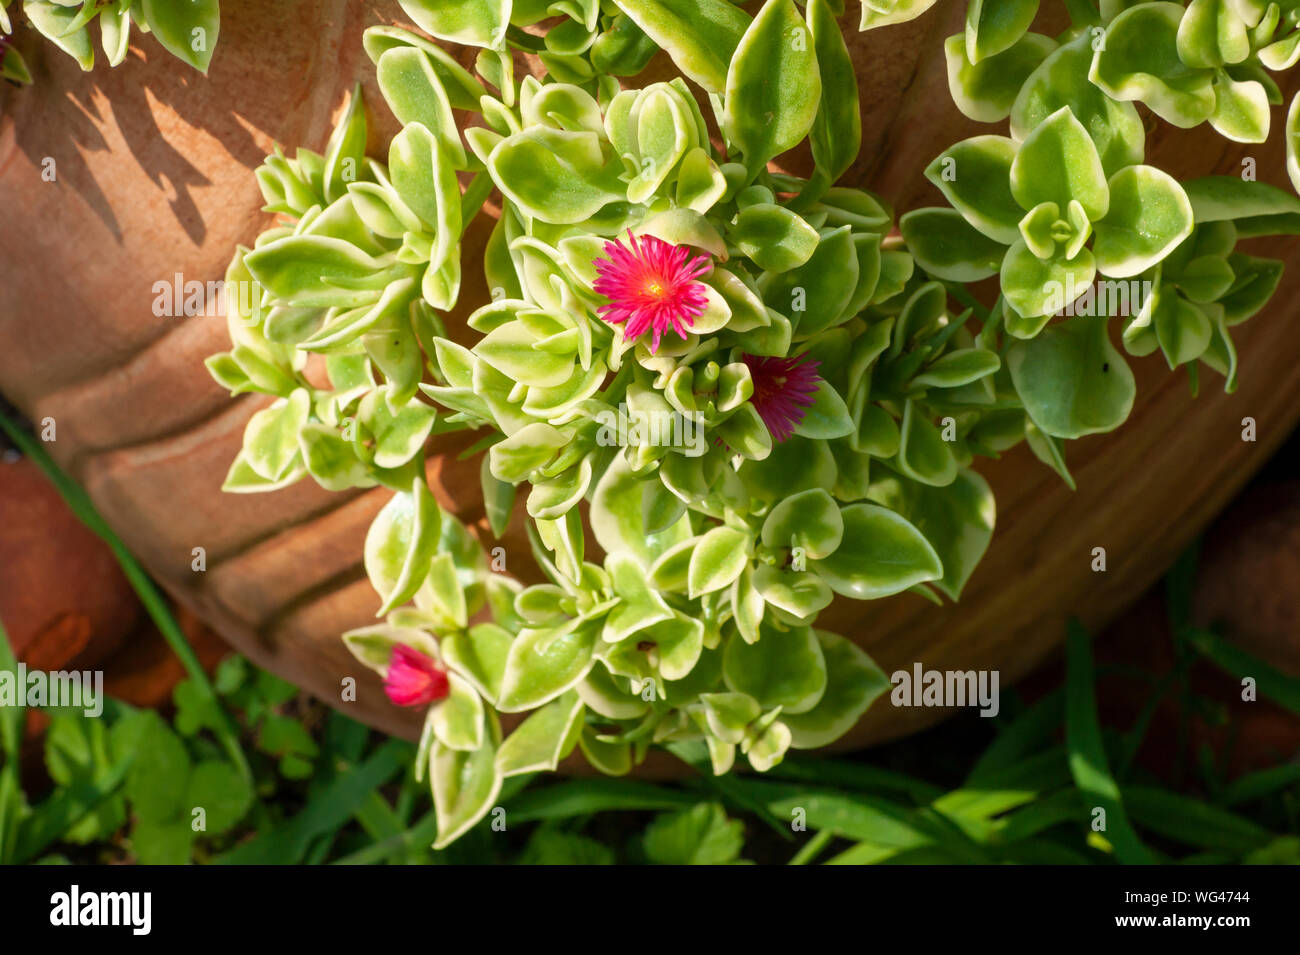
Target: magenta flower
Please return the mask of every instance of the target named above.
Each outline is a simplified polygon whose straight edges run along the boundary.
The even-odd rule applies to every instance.
[[[602,319],[612,324],[622,324],[624,340],[633,340],[649,328],[652,332],[651,352],[656,352],[662,334],[671,327],[684,339],[695,318],[704,312],[707,302],[705,286],[696,279],[712,270],[712,264],[706,255],[691,256],[690,247],[672,244],[650,235],[638,238],[629,231],[630,249],[617,239],[605,242],[605,255],[594,261],[598,276],[592,288],[610,301],[597,310]]]
[[[403,644],[397,644],[393,647],[384,688],[390,701],[397,705],[410,707],[426,705],[446,697],[450,691],[447,673],[430,657]]]
[[[814,404],[820,380],[817,373],[820,363],[803,355],[787,357],[762,357],[745,354],[741,357],[750,370],[753,383],[751,402],[776,442],[783,442],[793,434],[796,426],[804,419],[806,408]]]

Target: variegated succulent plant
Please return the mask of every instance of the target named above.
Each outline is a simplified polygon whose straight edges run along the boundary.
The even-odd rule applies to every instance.
[[[366,537],[365,564],[386,621],[344,636],[358,660],[380,672],[395,704],[428,707],[420,760],[431,779],[442,846],[487,814],[505,777],[555,766],[577,746],[603,772],[627,773],[653,745],[703,741],[717,774],[743,754],[756,770],[843,735],[889,683],[853,641],[816,625],[834,599],[871,600],[908,590],[955,601],[993,535],[994,499],[971,463],[1024,442],[1066,478],[1063,440],[1118,427],[1132,408],[1135,379],[1107,331],[1111,310],[1073,310],[1098,274],[1150,283],[1124,317],[1123,343],[1134,355],[1162,349],[1171,366],[1201,361],[1233,381],[1237,366],[1228,328],[1260,309],[1278,282],[1279,265],[1235,252],[1237,238],[1290,229],[1300,206],[1288,193],[1237,178],[1182,183],[1143,162],[1144,129],[1133,99],[1181,126],[1208,119],[1225,136],[1260,133],[1274,88],[1257,66],[1288,65],[1289,19],[1252,2],[1067,4],[1074,24],[1057,38],[1029,33],[1039,2],[970,3],[967,29],[945,45],[955,101],[977,121],[1010,120],[1010,133],[958,142],[926,171],[953,207],[910,211],[896,230],[888,202],[864,190],[835,186],[860,151],[860,102],[835,0],[770,0],[747,8],[720,0],[400,0],[409,17],[436,39],[481,47],[474,72],[416,33],[377,26],[363,38],[385,100],[402,124],[384,163],[365,156],[366,122],[359,91],[322,154],[273,155],[257,173],[270,209],[285,218],[230,265],[232,350],[208,361],[214,377],[233,392],[259,392],[277,399],[251,420],[225,489],[268,492],[308,476],[330,489],[384,485],[395,492]],[[523,588],[429,492],[423,458],[431,437],[471,429],[483,451],[482,492],[495,534],[503,534],[523,488],[534,560],[550,582]],[[492,297],[451,337],[443,320],[461,294],[461,236],[493,195],[501,207],[481,262]],[[931,4],[867,0],[863,28],[909,20]],[[769,169],[770,162],[807,140],[816,166],[808,179]],[[661,48],[687,79],[638,85],[634,79]],[[965,285],[1000,273],[1001,295],[987,308]],[[518,52],[536,53],[545,75],[515,77]],[[528,714],[505,736],[497,714]]]
[[[92,70],[95,59],[95,40],[93,26],[97,19],[100,44],[110,66],[117,66],[126,59],[132,29],[144,34],[152,34],[170,54],[206,74],[219,34],[219,0],[22,0],[21,10],[29,26],[77,61],[84,71]],[[12,0],[0,0],[0,78],[19,84],[31,83],[32,77],[22,56],[9,40],[15,29],[6,8],[12,5]]]

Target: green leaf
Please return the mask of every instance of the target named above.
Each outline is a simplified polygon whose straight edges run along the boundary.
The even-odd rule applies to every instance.
[[[419,27],[437,38],[454,43],[493,49],[505,49],[505,32],[509,23],[512,0],[399,0],[401,8]]]
[[[468,631],[449,634],[443,637],[439,647],[448,666],[469,680],[486,699],[494,702],[498,699],[513,639],[510,633],[496,624],[484,623],[470,627]]]
[[[204,810],[205,832],[209,836],[225,833],[234,827],[245,815],[253,804],[254,794],[250,783],[231,765],[223,761],[207,760],[196,765],[189,779],[186,798],[187,810],[191,818],[185,820],[192,828],[193,810],[200,807]]]
[[[863,0],[861,14],[860,29],[864,31],[888,25],[906,22],[919,17],[935,4],[935,0]]]
[[[448,673],[449,692],[429,713],[430,728],[437,741],[448,748],[463,751],[475,751],[483,745],[485,716],[482,701],[473,687],[456,673]]]
[[[424,581],[438,546],[442,513],[421,475],[413,481],[411,490],[396,493],[380,512],[367,533],[364,549],[364,561],[369,580],[384,601],[376,615],[381,616],[411,599]]]
[[[595,662],[593,651],[599,632],[599,626],[576,619],[557,627],[523,629],[511,644],[502,681],[497,708],[503,712],[518,712],[535,709],[566,692],[582,680]]]
[[[1056,47],[1056,43],[1048,37],[1029,32],[1006,50],[975,63],[968,60],[964,33],[947,38],[944,45],[950,94],[958,108],[966,116],[979,122],[992,123],[1001,121],[1009,115],[1018,96],[1029,78]]]
[[[729,231],[729,237],[741,251],[765,271],[782,272],[802,265],[810,259],[818,245],[820,237],[816,230],[797,214],[781,206],[769,203],[757,203],[743,209]]]
[[[150,712],[143,723],[135,758],[126,780],[125,793],[138,819],[159,823],[179,819],[186,813],[186,794],[191,771],[191,762],[183,742],[160,717]]]
[[[843,537],[844,526],[839,507],[827,491],[820,488],[812,488],[785,498],[770,511],[762,527],[762,540],[765,546],[773,548],[801,547],[809,558],[817,559],[827,557],[838,548]]]
[[[1190,67],[1217,67],[1229,63],[1238,63],[1250,56],[1251,46],[1246,23],[1240,18],[1227,0],[1192,0],[1179,23],[1176,38],[1176,47],[1181,60]]]
[[[1138,4],[1120,13],[1107,27],[1103,43],[1094,56],[1089,77],[1105,94],[1118,101],[1142,101],[1164,120],[1182,129],[1194,126],[1208,118],[1215,108],[1212,71],[1188,66],[1179,55],[1177,37],[1184,10],[1180,4],[1169,2],[1148,2]]]
[[[976,230],[956,209],[922,208],[905,214],[900,220],[900,228],[909,249],[919,266],[935,278],[966,283],[978,281],[997,273],[1006,252],[1006,246]]]
[[[489,737],[480,749],[472,752],[451,749],[438,742],[434,743],[429,769],[438,830],[434,848],[441,849],[452,843],[480,820],[491,810],[503,780],[495,765],[496,743]]]
[[[218,39],[220,22],[219,0],[142,0],[141,13],[150,30],[169,53],[206,74]]]
[[[792,0],[767,0],[740,41],[727,71],[724,122],[729,137],[742,153],[752,176],[765,167],[768,161],[794,147],[808,135],[816,118],[823,87],[813,43],[809,42],[808,29]]]
[[[306,388],[298,388],[286,399],[281,399],[250,417],[244,433],[244,459],[251,469],[267,481],[274,482],[284,477],[298,460],[299,450],[298,435],[309,416],[310,394]]]
[[[967,9],[965,38],[967,59],[972,63],[977,64],[1008,49],[1024,36],[1038,11],[1039,0],[970,0]]]
[[[408,46],[390,48],[381,55],[376,65],[376,77],[383,95],[396,117],[403,126],[418,122],[430,131],[458,169],[467,166],[467,159],[454,118],[450,99],[431,57],[420,49]]]
[[[536,126],[510,136],[497,145],[488,158],[488,170],[499,189],[526,214],[552,224],[575,224],[591,218],[607,204],[626,198],[626,190],[618,178],[619,165],[608,161],[602,152],[599,138],[592,132],[569,132]]]
[[[1026,80],[1016,95],[1010,113],[1012,137],[1022,140],[1043,121],[1063,107],[1068,107],[1093,139],[1107,175],[1125,166],[1142,162],[1145,136],[1142,120],[1132,103],[1117,101],[1108,96],[1089,80],[1089,72],[1094,57],[1093,34],[1084,30],[1079,36],[1050,53]]]
[[[1089,434],[1113,430],[1126,420],[1132,407],[1136,392],[1134,375],[1110,341],[1105,316],[1081,316],[1049,327],[1031,341],[1016,341],[1007,352],[1007,363],[1013,383],[1031,419],[1048,435],[1063,438],[1077,438]]]
[[[905,404],[897,462],[899,469],[910,478],[935,487],[944,487],[954,480],[958,472],[958,464],[950,442],[944,439],[939,429],[928,417],[924,409],[910,398]]]
[[[942,578],[943,568],[937,553],[917,528],[899,514],[878,505],[859,503],[843,509],[844,541],[831,557],[810,563],[810,568],[817,573],[839,594],[861,600],[876,599],[903,591],[919,583]]]
[[[962,590],[990,543],[994,527],[996,510],[994,497],[985,479],[970,468],[963,468],[952,483],[940,489],[898,477],[887,477],[871,486],[872,499],[906,517],[931,544],[942,562],[943,576],[931,583],[953,601],[959,599]]]
[[[1000,277],[1002,293],[1015,314],[1007,313],[1008,320],[1018,316],[1027,319],[1041,319],[1021,326],[1008,321],[1008,330],[1016,337],[1029,338],[1038,333],[1049,316],[1061,310],[1091,284],[1096,274],[1095,260],[1091,251],[1083,247],[1074,258],[1068,258],[1061,252],[1048,259],[1039,259],[1021,237],[1011,246],[1002,262]]]
[[[1019,234],[1017,226],[1025,211],[1012,195],[1011,174],[1017,154],[1017,144],[1009,138],[992,135],[983,135],[961,141],[940,154],[925,170],[926,177],[936,186],[971,225],[990,238],[1004,245],[1014,242]]]
[[[688,592],[691,599],[726,587],[735,579],[750,559],[752,544],[750,536],[744,532],[728,526],[718,526],[706,533],[695,545],[690,558],[688,573]]]
[[[1141,165],[1127,167],[1114,174],[1109,181],[1111,200],[1110,211],[1095,226],[1094,251],[1097,269],[1105,275],[1121,278],[1137,275],[1161,260],[1190,234],[1194,224],[1192,205],[1179,183],[1166,173],[1152,166]]]
[[[679,69],[708,92],[721,94],[726,87],[729,65],[751,21],[745,13],[726,0],[616,0],[618,7],[659,47],[667,52]]]
[[[559,763],[575,746],[582,726],[583,704],[577,693],[570,691],[532,714],[507,737],[496,754],[497,769],[503,778],[530,772],[554,771]]]
[[[737,862],[744,845],[744,827],[742,822],[728,819],[722,805],[714,803],[702,803],[696,806],[675,813],[658,816],[647,828],[643,838],[643,846],[647,860],[654,864],[669,865],[723,865]]]
[[[858,85],[855,70],[829,0],[808,0],[807,17],[821,79],[821,95],[816,117],[810,133],[810,146],[818,174],[827,187],[842,176],[857,158],[861,147],[862,132]]]
[[[790,730],[792,737],[791,746],[800,749],[818,748],[832,743],[853,727],[875,699],[890,689],[890,681],[884,672],[857,646],[844,637],[818,629],[816,635],[826,662],[828,677],[826,689],[817,705],[807,712],[798,714],[783,713],[782,721]]]
[[[1011,166],[1011,192],[1024,209],[1030,210],[1045,202],[1051,202],[1064,211],[1073,199],[1082,205],[1090,221],[1096,221],[1106,214],[1110,204],[1108,184],[1097,149],[1085,128],[1067,107],[1062,107],[1045,119],[1030,132],[1020,147]]]
[[[812,709],[822,697],[827,684],[827,668],[819,643],[811,627],[779,628],[775,623],[765,619],[761,625],[758,642],[750,644],[737,633],[727,642],[723,652],[722,674],[729,690],[753,697],[765,711],[780,706],[784,713],[801,713]]]

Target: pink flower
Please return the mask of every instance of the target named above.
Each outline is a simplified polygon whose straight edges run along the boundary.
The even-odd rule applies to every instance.
[[[598,276],[593,289],[610,301],[599,308],[600,317],[612,324],[623,324],[624,340],[634,339],[648,329],[652,330],[651,352],[656,352],[662,334],[671,327],[684,339],[695,318],[702,314],[707,305],[705,286],[696,279],[712,270],[708,256],[691,256],[690,247],[671,244],[653,236],[636,237],[629,231],[630,248],[615,239],[605,243],[605,256],[595,259]]]
[[[807,407],[814,403],[820,380],[816,372],[820,363],[802,355],[783,358],[746,355],[741,358],[749,368],[753,382],[752,404],[776,442],[783,442],[793,434],[795,428],[804,418]]]
[[[400,706],[423,706],[446,697],[449,692],[448,674],[430,656],[398,643],[393,647],[384,688],[391,702]]]

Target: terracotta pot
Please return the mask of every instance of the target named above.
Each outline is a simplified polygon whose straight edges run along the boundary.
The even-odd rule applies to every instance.
[[[152,285],[181,272],[187,280],[218,280],[236,243],[249,243],[269,222],[251,171],[275,142],[321,148],[351,86],[360,78],[373,112],[371,151],[380,156],[392,128],[359,41],[362,28],[401,12],[394,2],[224,0],[221,41],[208,78],[181,71],[148,40],[120,69],[81,75],[71,61],[45,47],[28,49],[37,87],[0,93],[0,201],[8,226],[0,232],[0,388],[33,419],[54,418],[59,431],[52,449],[159,580],[255,661],[337,704],[344,674],[365,680],[351,715],[385,729],[411,735],[418,716],[391,708],[342,647],[337,634],[371,619],[377,603],[361,568],[361,540],[387,493],[330,494],[309,483],[268,496],[227,496],[218,490],[247,420],[265,399],[226,397],[200,367],[204,357],[227,346],[223,318],[156,318]],[[1068,454],[1080,490],[1073,494],[1023,447],[981,467],[997,493],[999,522],[993,545],[958,606],[937,608],[910,594],[871,604],[839,603],[824,618],[827,626],[853,636],[888,671],[903,667],[999,669],[1004,685],[1022,675],[1059,641],[1068,613],[1097,626],[1133,600],[1264,460],[1300,416],[1300,326],[1294,316],[1300,269],[1292,269],[1270,308],[1238,331],[1242,386],[1225,397],[1209,375],[1199,400],[1155,357],[1135,363],[1141,396],[1130,421],[1116,434],[1073,443]],[[887,195],[899,212],[940,199],[920,173],[931,157],[958,138],[991,130],[961,118],[947,92],[941,41],[961,28],[964,4],[949,0],[913,23],[849,37],[861,84],[865,133],[861,157],[845,179]],[[1147,158],[1180,178],[1239,171],[1245,154],[1257,159],[1259,178],[1285,184],[1280,131],[1268,147],[1228,144],[1206,127],[1185,132],[1152,123]],[[441,445],[430,470],[439,502],[463,520],[482,526],[476,461],[460,462]],[[896,709],[875,706],[847,741],[851,745],[910,733],[943,715],[935,709]],[[518,521],[506,546],[512,571],[528,576]],[[480,278],[468,288],[451,326],[486,295]],[[1298,260],[1294,240],[1253,250]],[[1240,440],[1244,416],[1257,420],[1258,442]],[[1108,571],[1091,572],[1092,548],[1107,550]],[[194,547],[206,548],[207,572],[191,570]],[[466,275],[476,276],[474,241],[469,242]],[[52,158],[58,181],[41,178]]]

